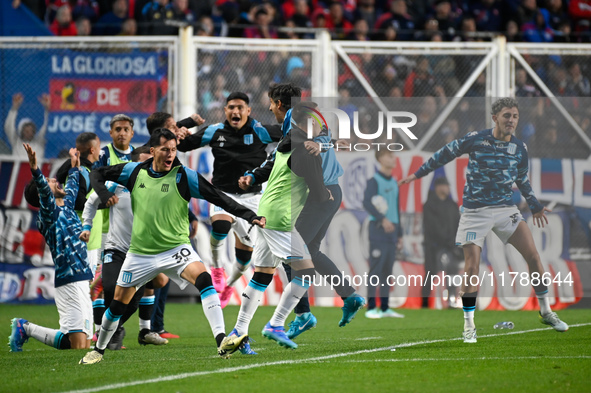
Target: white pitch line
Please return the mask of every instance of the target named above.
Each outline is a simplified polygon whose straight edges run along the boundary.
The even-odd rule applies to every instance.
[[[357,341],[374,340],[378,339],[382,339],[382,337],[364,337],[355,339]]]
[[[398,348],[404,348],[421,345],[461,340],[463,338],[454,338],[450,339],[442,339],[413,342],[378,348],[354,351],[304,359],[296,359],[254,364],[250,364],[242,366],[224,368],[220,369],[185,373],[148,379],[107,385],[85,389],[76,390],[65,392],[68,393],[89,393],[115,389],[119,389],[139,385],[157,383],[201,376],[215,374],[231,373],[236,371],[247,370],[256,368],[280,365],[292,365],[292,364],[320,362],[331,359],[369,353],[391,350]],[[485,338],[509,335],[522,334],[547,330],[551,330],[551,327],[520,331],[516,331],[480,336],[477,338]],[[591,322],[571,325],[570,328],[586,326],[590,326]],[[83,367],[93,367],[88,365]]]
[[[487,357],[465,358],[417,358],[395,359],[352,360],[347,360],[343,363],[354,363],[377,362],[420,362],[443,361],[460,361],[483,360],[518,360],[561,359],[591,359],[591,356],[579,355],[581,356],[534,356],[512,357]]]

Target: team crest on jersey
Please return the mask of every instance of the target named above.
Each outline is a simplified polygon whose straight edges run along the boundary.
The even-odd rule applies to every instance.
[[[253,144],[253,139],[254,139],[252,134],[247,134],[245,135],[244,136],[244,143],[245,145],[249,145]]]
[[[515,154],[517,146],[513,143],[510,143],[507,148],[508,153],[511,154]]]

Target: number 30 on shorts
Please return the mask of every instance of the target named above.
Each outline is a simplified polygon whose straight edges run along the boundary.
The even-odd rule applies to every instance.
[[[190,250],[186,248],[182,248],[179,252],[176,253],[172,256],[175,260],[176,258],[177,263],[186,262],[188,258],[191,254]]]

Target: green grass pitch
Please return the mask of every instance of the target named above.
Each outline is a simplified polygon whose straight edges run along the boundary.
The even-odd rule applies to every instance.
[[[337,326],[342,310],[335,308],[312,308],[318,319],[318,326],[297,338],[298,350],[288,350],[261,336],[261,329],[273,313],[274,307],[260,307],[251,325],[252,346],[260,355],[248,357],[237,352],[228,360],[218,358],[210,329],[199,304],[171,304],[167,305],[165,319],[167,329],[182,336],[163,347],[142,347],[137,344],[138,322],[136,315],[126,325],[125,350],[106,353],[102,363],[88,366],[77,365],[85,350],[57,351],[30,338],[22,353],[10,353],[7,346],[11,317],[22,317],[44,326],[58,328],[58,316],[55,306],[26,306],[0,305],[0,335],[5,344],[0,352],[0,392],[22,393],[26,392],[105,391],[134,392],[418,392],[591,392],[591,310],[562,310],[558,315],[572,327],[565,333],[559,333],[539,323],[536,312],[516,311],[477,311],[478,344],[464,344],[459,338],[463,325],[462,310],[401,310],[407,317],[403,319],[367,320],[362,312],[344,329]],[[239,308],[230,305],[224,311],[227,331],[231,331]],[[515,322],[515,330],[493,330],[494,323],[508,320]]]

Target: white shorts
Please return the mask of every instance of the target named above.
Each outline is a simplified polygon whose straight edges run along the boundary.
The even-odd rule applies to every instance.
[[[210,204],[210,217],[221,214],[230,215],[233,219],[232,228],[243,244],[249,247],[254,247],[256,240],[256,231],[254,228],[250,231],[252,225],[245,220],[237,217],[232,214],[227,212],[220,207]],[[256,213],[258,209],[259,204],[262,194],[260,193],[236,194],[226,193],[224,192],[225,195],[231,198],[238,203],[250,209]]]
[[[60,332],[64,334],[80,332],[86,333],[88,339],[92,338],[93,316],[93,312],[90,294],[90,288],[89,281],[85,280],[71,283],[55,288],[55,301],[59,315]]]
[[[282,263],[288,264],[294,261],[301,260],[310,260],[311,258],[308,249],[300,235],[296,230],[288,232],[266,229],[257,227],[258,233],[253,254],[253,260],[254,266],[263,267],[271,267],[276,268]]]
[[[154,278],[160,273],[164,273],[178,285],[182,290],[190,283],[186,280],[181,278],[181,274],[188,265],[201,259],[190,244],[183,244],[163,253],[152,255],[144,255],[127,253],[117,281],[117,285],[123,287],[134,287],[139,288]]]
[[[476,244],[482,248],[484,243],[485,238],[491,230],[506,244],[517,228],[523,217],[516,206],[501,206],[499,207],[486,207],[474,209],[463,208],[456,237],[456,245],[461,246],[468,244]]]

